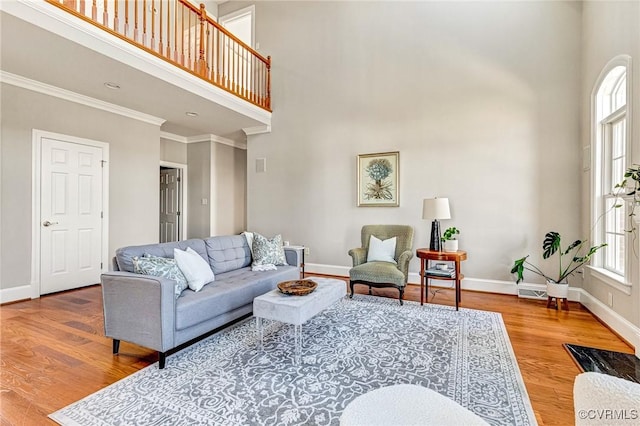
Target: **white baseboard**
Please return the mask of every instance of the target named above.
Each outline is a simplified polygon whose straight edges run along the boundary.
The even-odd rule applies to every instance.
[[[579,288],[569,287],[569,300],[579,302],[633,346],[636,350],[636,356],[640,356],[640,329],[584,290]],[[514,282],[472,278],[463,278],[461,289],[502,294],[516,295],[518,290]],[[32,287],[28,285],[0,290],[0,303],[5,303],[32,298]],[[305,264],[305,273],[314,273],[326,275],[348,276],[350,267],[318,264]],[[544,284],[522,283],[526,288],[538,290],[545,290]],[[409,283],[419,285],[419,273],[410,273]]]
[[[517,289],[515,282],[472,278],[466,277],[462,280],[461,287],[464,290],[516,295]],[[326,275],[331,275],[348,277],[351,267],[331,265],[307,263],[305,266],[305,273],[314,273]],[[410,272],[408,279],[409,284],[420,285],[420,274],[417,272]],[[446,281],[438,282],[434,280],[432,284],[435,287],[450,287]],[[578,295],[576,298],[570,300],[579,300]]]
[[[350,268],[351,267],[330,265],[321,264],[305,263],[305,273],[315,273],[325,275],[331,275],[348,277]]]
[[[7,303],[21,300],[30,299],[32,298],[32,288],[29,284],[25,286],[16,287],[5,289],[0,289],[0,303]]]
[[[578,289],[580,293],[580,303],[607,325],[626,340],[630,344],[635,348],[636,356],[640,357],[640,329],[617,313],[608,306],[583,289]]]
[[[594,297],[583,289],[575,287],[569,287],[568,299],[582,304],[609,327],[621,336],[636,349],[636,356],[640,356],[640,329]],[[518,286],[513,281],[505,281],[464,277],[460,288],[467,290],[512,295],[517,295]],[[307,263],[305,267],[305,272],[348,277],[350,267]],[[529,283],[522,283],[518,285],[531,290],[545,291],[547,287],[543,284]],[[421,276],[416,272],[409,272],[409,283],[419,285]],[[434,281],[433,286],[438,287],[447,287],[444,280],[442,286]]]

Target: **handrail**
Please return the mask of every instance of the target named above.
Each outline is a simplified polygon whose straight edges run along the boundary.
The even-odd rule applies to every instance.
[[[43,0],[68,12],[144,50],[241,98],[271,112],[271,90],[270,79],[271,57],[264,57],[208,16],[204,4],[198,8],[186,0]],[[133,29],[129,26],[133,15]]]

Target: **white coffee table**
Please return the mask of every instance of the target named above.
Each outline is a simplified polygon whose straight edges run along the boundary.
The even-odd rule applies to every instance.
[[[314,292],[304,296],[285,295],[277,289],[255,298],[253,304],[253,313],[256,318],[256,325],[262,350],[264,334],[262,319],[268,319],[294,325],[295,357],[295,363],[300,361],[302,346],[302,325],[314,316],[335,303],[346,295],[346,283],[342,280],[318,277],[310,277],[306,279],[314,280],[318,285]]]

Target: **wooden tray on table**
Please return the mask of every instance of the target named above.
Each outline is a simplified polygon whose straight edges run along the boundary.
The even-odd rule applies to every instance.
[[[293,280],[279,283],[277,286],[280,291],[285,294],[301,296],[309,294],[314,291],[317,287],[317,283],[313,281],[309,280]]]

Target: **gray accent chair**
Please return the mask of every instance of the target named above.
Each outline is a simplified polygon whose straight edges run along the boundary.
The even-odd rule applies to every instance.
[[[408,279],[408,271],[409,263],[413,256],[412,246],[413,244],[414,230],[411,226],[401,225],[364,225],[361,231],[361,247],[349,250],[348,254],[352,257],[353,265],[349,272],[350,278],[350,297],[353,297],[355,284],[369,285],[369,294],[371,294],[371,288],[393,287],[399,289],[399,301],[402,306],[404,292]],[[371,234],[382,240],[397,237],[394,258],[398,265],[388,262],[366,262]]]
[[[113,266],[114,271],[102,274],[102,285],[105,335],[113,339],[113,353],[117,355],[122,340],[158,351],[159,369],[164,368],[167,354],[176,348],[191,343],[200,337],[251,314],[254,298],[272,290],[282,281],[299,279],[301,262],[296,250],[285,247],[285,254],[288,266],[279,266],[273,271],[256,272],[251,270],[251,252],[244,235],[218,236],[203,239],[193,239],[176,242],[125,247],[117,250]],[[176,299],[174,291],[175,281],[165,278],[133,273],[133,257],[145,254],[173,258],[174,247],[184,250],[188,247],[192,248],[208,263],[215,275],[215,281],[206,285],[198,292],[187,289]]]

